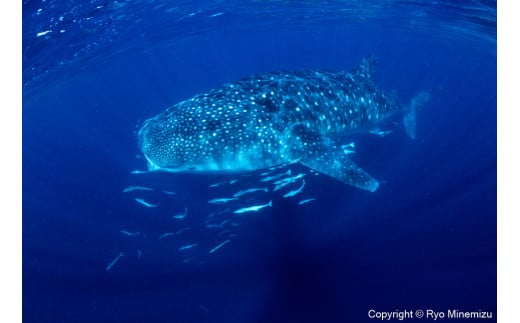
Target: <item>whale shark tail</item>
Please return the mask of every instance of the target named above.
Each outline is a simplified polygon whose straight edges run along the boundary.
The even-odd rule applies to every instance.
[[[417,94],[412,98],[410,103],[405,113],[403,120],[404,127],[407,134],[411,139],[415,139],[416,133],[416,120],[417,110],[430,100],[431,96],[430,91],[424,91]]]

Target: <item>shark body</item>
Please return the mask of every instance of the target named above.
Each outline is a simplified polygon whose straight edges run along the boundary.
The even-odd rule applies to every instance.
[[[145,121],[139,132],[139,144],[151,171],[225,173],[254,171],[297,160],[306,166],[353,186],[373,192],[379,187],[379,182],[352,161],[351,156],[344,151],[341,139],[351,134],[374,131],[384,122],[401,119],[408,135],[414,139],[416,108],[427,99],[427,94],[419,94],[408,107],[401,105],[395,97],[377,88],[374,82],[375,58],[363,59],[359,66],[353,70],[337,72],[304,70],[300,71],[266,73],[245,78],[176,104],[160,114]]]

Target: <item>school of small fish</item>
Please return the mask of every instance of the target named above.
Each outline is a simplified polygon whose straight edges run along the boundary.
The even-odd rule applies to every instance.
[[[196,261],[205,249],[206,254],[213,254],[222,252],[233,247],[233,241],[240,236],[238,229],[242,223],[255,214],[266,214],[267,210],[276,207],[276,199],[273,193],[283,199],[293,200],[303,194],[306,183],[304,178],[308,173],[298,173],[294,175],[291,169],[283,169],[294,163],[286,164],[269,168],[256,177],[256,183],[250,183],[255,177],[222,179],[208,184],[209,192],[213,197],[207,201],[211,208],[217,208],[205,217],[202,228],[215,235],[214,244],[210,245],[201,241],[195,241],[187,234],[196,231],[195,227],[190,226],[199,215],[192,207],[181,206],[175,211],[162,210],[171,202],[163,199],[174,200],[183,194],[176,191],[156,189],[152,186],[130,185],[121,191],[130,194],[136,203],[150,209],[156,209],[166,214],[170,211],[171,226],[152,238],[165,243],[173,243],[182,263],[187,264],[195,263],[202,264],[203,260]],[[112,258],[106,267],[107,272],[116,271],[120,266],[119,262],[126,262],[128,257],[134,255],[139,260],[146,255],[143,247],[131,252],[121,251]],[[119,231],[121,236],[136,243],[147,239],[147,235],[141,230],[123,228]],[[299,206],[315,201],[316,197],[307,197],[296,201]],[[342,147],[346,153],[353,153],[355,147],[353,142]],[[130,174],[146,174],[147,171],[134,170]],[[162,196],[152,195],[153,192],[159,192]],[[223,195],[222,190],[228,192]]]

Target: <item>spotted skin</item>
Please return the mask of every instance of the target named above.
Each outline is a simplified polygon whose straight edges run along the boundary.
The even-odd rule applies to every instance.
[[[305,165],[349,184],[372,191],[377,190],[378,182],[352,162],[343,152],[337,138],[348,134],[372,130],[383,121],[402,113],[402,109],[394,97],[376,88],[373,81],[374,59],[365,59],[360,66],[350,72],[310,71],[301,71],[266,73],[248,77],[178,103],[157,116],[147,120],[139,131],[140,148],[147,159],[151,170],[161,170],[175,172],[241,172],[257,170],[298,159]]]

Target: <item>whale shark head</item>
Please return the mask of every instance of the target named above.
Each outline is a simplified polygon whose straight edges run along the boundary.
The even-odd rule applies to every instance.
[[[156,117],[145,121],[138,134],[139,144],[144,155],[148,162],[149,170],[163,170],[173,172],[183,172],[196,169],[197,160],[193,160],[193,155],[187,160],[187,146],[183,144],[188,138],[181,132],[176,130],[177,126],[173,123],[166,127],[159,122]]]
[[[255,131],[255,137],[248,132],[250,128],[258,128],[258,119],[244,113],[245,105],[238,105],[236,101],[232,103],[215,100],[211,105],[205,104],[200,97],[179,103],[156,117],[146,120],[138,133],[139,145],[148,163],[149,170],[153,171],[157,170],[171,172],[206,173],[234,173],[258,169],[270,166],[279,160],[274,160],[262,142],[275,140],[268,136],[272,131],[268,128],[262,128],[262,133]],[[266,139],[261,141],[257,137],[259,133]],[[242,113],[236,115],[239,106]],[[231,109],[231,104],[235,104],[236,109]]]
[[[148,163],[148,169],[151,171],[158,171],[191,173],[204,172],[213,172],[221,170],[221,166],[216,163],[211,153],[212,147],[210,147],[202,133],[197,134],[190,130],[195,125],[184,125],[182,121],[176,118],[161,119],[159,118],[153,118],[146,121],[143,125],[138,134],[139,142],[141,149]]]

